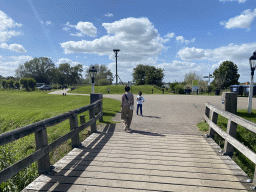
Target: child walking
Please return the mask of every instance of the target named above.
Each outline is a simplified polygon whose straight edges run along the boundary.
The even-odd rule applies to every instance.
[[[138,111],[140,107],[140,112],[141,116],[143,116],[142,111],[142,103],[145,102],[144,98],[141,96],[142,94],[141,90],[139,93],[139,96],[137,96],[137,114],[138,116]]]

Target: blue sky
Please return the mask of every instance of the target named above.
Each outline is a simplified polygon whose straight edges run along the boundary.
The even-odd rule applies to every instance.
[[[256,49],[256,0],[132,0],[22,0],[2,0],[0,4],[0,75],[5,76],[15,75],[15,69],[21,64],[35,57],[49,57],[57,66],[62,63],[69,63],[73,65],[82,64],[86,70],[90,64],[105,64],[115,75],[115,59],[113,49],[120,49],[118,60],[118,74],[124,82],[131,81],[133,68],[140,64],[150,65],[164,69],[164,82],[183,81],[186,73],[193,72],[203,76],[213,72],[223,61],[229,60],[237,64],[240,76],[239,82],[250,81],[249,58]]]

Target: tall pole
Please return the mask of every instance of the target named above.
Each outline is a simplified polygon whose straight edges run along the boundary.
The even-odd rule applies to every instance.
[[[247,111],[250,115],[251,114],[252,106],[252,102],[253,88],[253,81],[254,69],[252,69],[251,74],[250,91],[249,89],[248,107]]]
[[[94,77],[92,77],[92,95],[94,92]]]
[[[121,49],[113,49],[114,53],[115,51],[116,63],[116,86],[118,82],[117,83],[118,79],[117,81],[118,78],[117,71],[117,58],[118,56],[117,55],[120,50]]]
[[[116,62],[116,85],[119,85],[117,84],[118,82],[117,83],[118,80],[117,76],[118,78],[117,74],[117,51],[115,52]]]

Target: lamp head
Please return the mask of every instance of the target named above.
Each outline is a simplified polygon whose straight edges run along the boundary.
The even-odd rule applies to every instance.
[[[121,49],[113,49],[114,52],[118,53],[120,50]]]
[[[92,65],[92,69],[89,70],[90,77],[93,78],[96,76],[97,72],[97,70],[93,68],[95,67],[93,66]]]
[[[249,60],[251,68],[251,69],[255,69],[256,65],[256,50],[253,54],[253,56],[251,56]]]

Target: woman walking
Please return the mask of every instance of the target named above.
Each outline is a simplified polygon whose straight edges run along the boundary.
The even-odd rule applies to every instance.
[[[140,107],[140,112],[141,116],[143,116],[142,111],[142,103],[145,102],[144,98],[141,96],[142,94],[141,90],[139,93],[139,96],[137,96],[137,114],[138,116],[138,111]]]
[[[134,98],[133,94],[128,91],[130,91],[130,87],[126,85],[125,89],[125,93],[123,94],[122,95],[121,108],[122,106],[121,113],[121,118],[124,123],[124,130],[130,129],[131,122],[132,120],[134,104]]]

